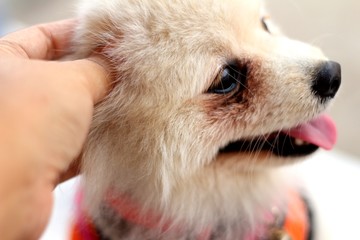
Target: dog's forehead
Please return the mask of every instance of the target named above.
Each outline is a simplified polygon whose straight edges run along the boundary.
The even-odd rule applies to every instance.
[[[240,42],[247,42],[248,39],[252,39],[253,32],[262,25],[260,24],[261,14],[263,14],[262,1],[256,0],[224,0],[220,1],[212,0],[183,0],[179,1],[157,1],[156,3],[147,1],[146,12],[144,19],[144,26],[149,35],[154,39],[168,43],[176,43],[178,49],[185,48],[191,48],[192,53],[196,49],[206,49],[205,53],[213,53],[217,54],[221,51],[225,51],[229,52],[233,51],[232,46],[239,47]]]
[[[252,45],[253,34],[261,25],[260,18],[262,1],[258,0],[164,0],[106,0],[102,1],[88,0],[83,0],[83,15],[85,19],[83,23],[88,30],[79,41],[90,41],[95,47],[105,45],[111,59],[122,59],[118,62],[128,61],[126,71],[131,70],[133,75],[137,74],[144,84],[150,83],[159,83],[175,76],[180,76],[187,83],[182,85],[189,85],[190,80],[193,88],[192,95],[197,93],[212,81],[225,61],[235,56],[239,58],[241,54],[240,48],[246,45]],[[161,68],[149,66],[154,64],[163,66]],[[144,81],[152,77],[157,81]],[[140,76],[145,74],[146,78]]]
[[[160,13],[156,16],[157,20],[152,30],[159,31],[158,27],[165,27],[171,34],[172,38],[176,38],[176,49],[179,54],[183,53],[181,60],[179,60],[176,68],[186,68],[187,72],[181,71],[182,78],[187,82],[182,85],[189,87],[189,80],[194,91],[187,91],[195,95],[205,86],[210,85],[213,80],[224,63],[229,60],[236,58],[242,58],[242,48],[246,45],[251,45],[252,36],[257,26],[260,30],[260,22],[262,6],[261,1],[255,0],[224,0],[220,1],[208,0],[183,0],[167,6],[173,11],[174,14]],[[167,19],[168,27],[158,23],[164,18]],[[161,52],[166,55],[166,50],[164,47]],[[164,38],[159,40],[167,42],[169,39]]]
[[[248,32],[252,32],[255,26],[259,26],[262,2],[261,0],[173,0],[175,1],[163,0],[156,1],[150,0],[117,0],[119,1],[106,0],[99,2],[95,2],[95,0],[84,0],[82,10],[79,16],[83,15],[88,28],[95,32],[99,32],[105,38],[109,38],[110,34],[106,34],[106,32],[112,32],[110,42],[116,42],[116,38],[130,37],[141,44],[140,39],[151,39],[153,43],[164,41],[168,43],[175,42],[179,42],[176,40],[189,40],[193,44],[196,42],[203,44],[204,38],[217,40],[217,38],[235,38],[237,42],[244,35],[249,36]],[[176,45],[180,48],[182,45]]]
[[[174,12],[169,16],[175,19],[177,18],[183,21],[187,20],[196,22],[198,20],[203,22],[203,24],[211,24],[211,27],[216,27],[216,24],[219,24],[218,27],[224,27],[220,24],[225,24],[236,27],[236,25],[257,21],[262,13],[262,1],[254,0],[224,0],[220,1],[212,0],[184,0],[180,1],[176,1],[176,3],[172,2],[171,4],[167,3],[167,8]],[[168,17],[164,12],[160,13],[156,11],[159,9],[154,9],[157,13],[159,18]]]
[[[134,1],[128,0],[119,0],[115,2],[110,0],[105,0],[100,3],[87,4],[85,0],[81,11],[87,13],[92,12],[97,15],[102,12],[106,16],[112,18],[112,23],[116,22],[121,25],[120,19],[125,24],[128,22],[134,22],[140,25],[139,27],[145,23],[149,26],[154,23],[160,26],[175,24],[172,29],[176,31],[181,30],[181,27],[196,27],[196,25],[211,25],[211,27],[223,27],[223,24],[235,26],[239,24],[250,23],[259,19],[261,12],[262,0],[223,0],[219,1],[215,0],[174,0],[176,1],[162,0],[157,1],[149,0],[138,0]],[[97,18],[97,16],[92,17]]]

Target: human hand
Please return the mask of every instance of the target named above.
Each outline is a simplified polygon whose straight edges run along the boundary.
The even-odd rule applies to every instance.
[[[60,22],[36,26],[11,34],[0,39],[0,189],[0,230],[2,239],[38,239],[45,227],[50,216],[52,204],[52,190],[63,174],[69,173],[69,167],[80,153],[88,132],[92,117],[94,105],[102,99],[108,90],[108,74],[104,67],[97,63],[99,59],[95,60],[84,59],[75,61],[55,61],[63,56],[69,46],[72,31],[76,23],[73,19]]]

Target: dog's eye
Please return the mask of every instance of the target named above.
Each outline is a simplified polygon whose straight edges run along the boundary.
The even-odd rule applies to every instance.
[[[218,77],[220,81],[211,87],[208,91],[209,93],[222,94],[226,94],[231,92],[238,88],[238,86],[242,85],[242,79],[246,78],[246,74],[244,75],[239,69],[237,65],[238,64],[227,64],[219,74]]]
[[[261,23],[264,30],[270,33],[270,32],[267,22],[268,17],[262,17],[261,19]]]

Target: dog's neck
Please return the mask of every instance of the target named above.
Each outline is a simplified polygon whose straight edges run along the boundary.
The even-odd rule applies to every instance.
[[[262,221],[256,224],[255,228],[244,232],[240,226],[241,222],[236,223],[230,227],[221,223],[211,226],[206,226],[198,228],[181,223],[173,221],[163,215],[151,210],[144,210],[140,205],[124,194],[108,194],[101,207],[101,215],[92,225],[82,211],[79,215],[78,224],[78,229],[81,229],[80,234],[85,240],[110,239],[193,239],[199,240],[219,239],[241,239],[252,240],[263,239],[280,240],[289,235],[292,236],[295,234],[284,230],[285,224],[289,225],[285,215],[281,213],[280,209],[274,205],[270,210],[263,213]],[[307,220],[307,216],[301,216],[300,229],[295,235],[298,237],[292,239],[300,240],[305,239],[308,231]],[[295,203],[295,208],[301,208],[303,213],[306,212],[302,201],[299,201],[299,197],[295,193],[292,197]],[[298,223],[296,219],[296,228],[299,228]],[[294,206],[289,207],[294,208]]]

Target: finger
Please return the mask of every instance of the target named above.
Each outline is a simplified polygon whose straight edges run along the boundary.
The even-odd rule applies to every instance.
[[[33,59],[39,59],[48,60],[57,59],[66,54],[76,22],[74,19],[70,19],[57,22],[38,25],[12,33],[0,39],[0,55],[7,55]]]
[[[91,59],[87,59],[65,62],[61,63],[62,67],[66,69],[61,74],[71,75],[73,76],[70,81],[80,80],[88,90],[92,99],[95,104],[102,100],[106,94],[109,90],[110,82],[110,75],[108,71],[107,72],[106,62],[100,58],[96,57],[92,57]],[[61,175],[57,184],[62,183],[80,174],[82,153],[80,156],[72,162],[68,169]]]
[[[73,93],[78,94],[78,96],[87,97],[81,94],[86,94],[94,105],[100,102],[110,90],[112,83],[112,75],[106,62],[106,60],[102,60],[98,57],[94,58],[62,62],[56,61],[28,60],[20,58],[15,58],[9,61],[9,59],[0,59],[0,84],[6,84],[10,78],[11,82],[15,80],[24,81],[25,79],[29,79],[35,83],[33,84],[43,81],[50,81],[62,88],[63,90],[69,87]]]
[[[58,63],[63,66],[63,70],[59,72],[65,73],[68,76],[73,76],[68,80],[73,81],[79,81],[88,91],[94,104],[96,104],[102,100],[109,91],[111,86],[111,74],[108,70],[105,60],[95,57],[88,59],[84,59]]]
[[[75,177],[80,174],[81,164],[81,156],[74,161],[72,163],[66,172],[62,174],[61,175],[59,179],[59,180],[56,185],[64,182],[74,177]]]

